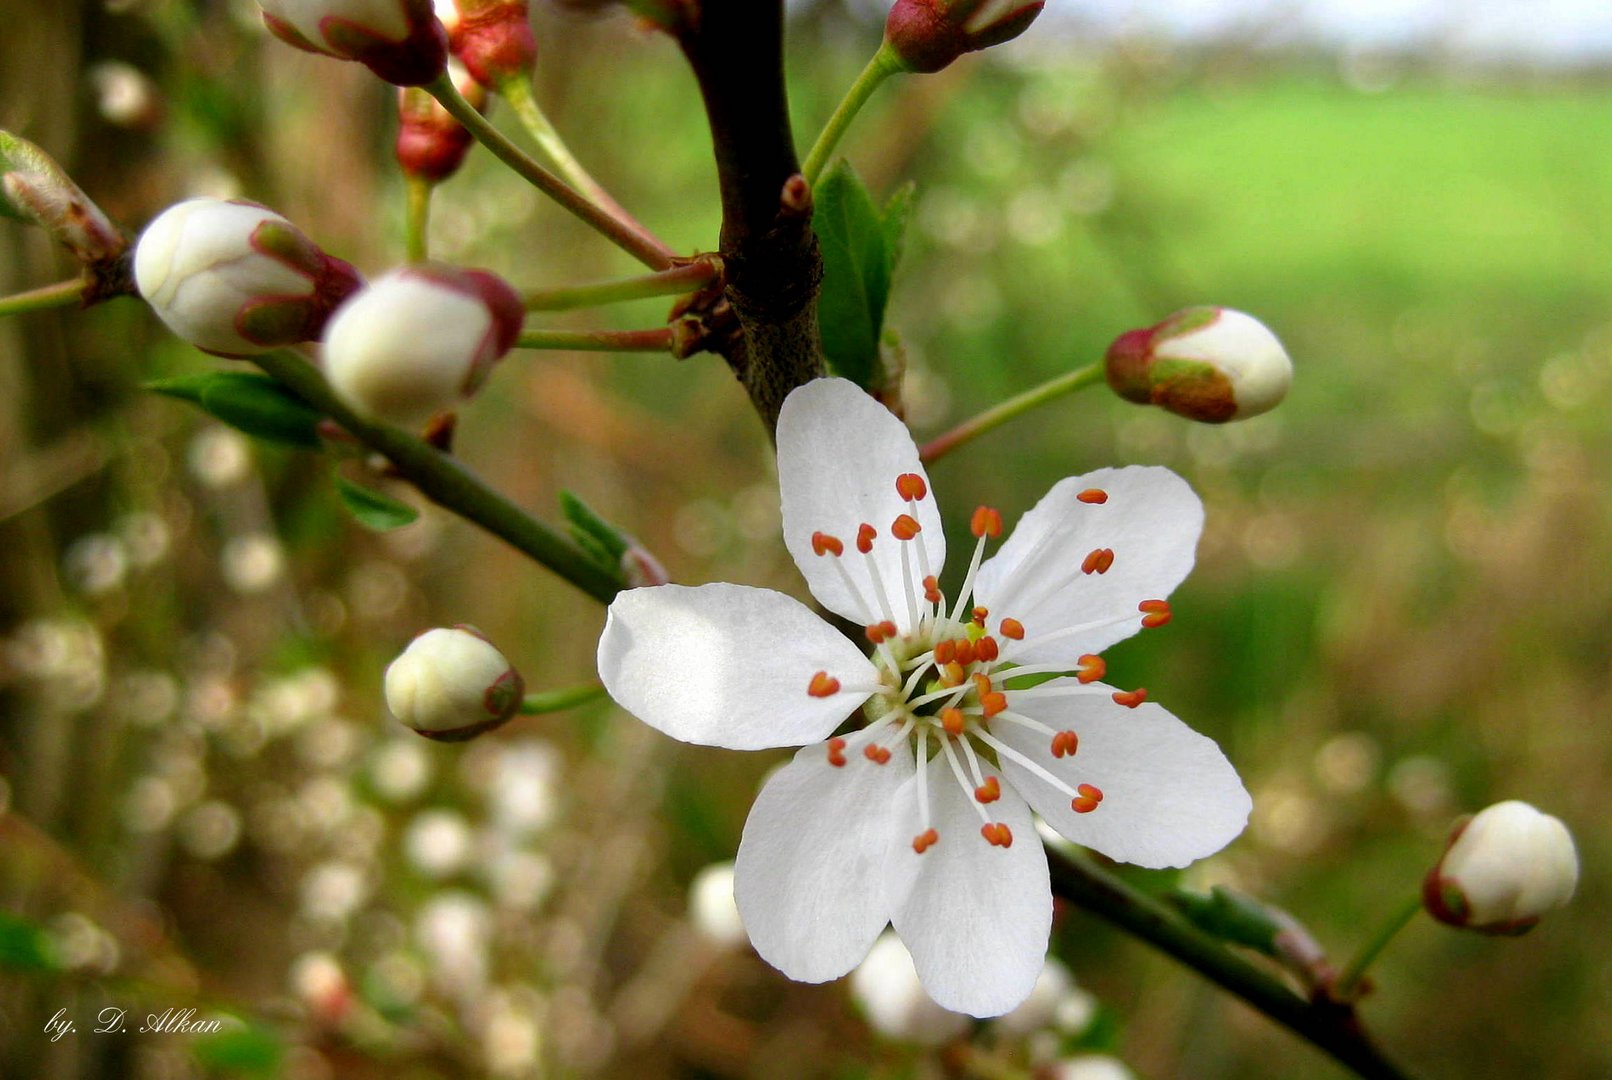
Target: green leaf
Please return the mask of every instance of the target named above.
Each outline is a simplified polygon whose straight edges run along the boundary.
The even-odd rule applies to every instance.
[[[1179,889],[1169,894],[1168,899],[1198,928],[1217,937],[1273,956],[1277,955],[1276,936],[1291,925],[1291,917],[1252,898],[1222,886],[1214,886],[1207,895]]]
[[[267,376],[244,372],[209,372],[166,379],[147,384],[147,389],[195,404],[214,417],[252,436],[271,442],[311,449],[320,447],[318,427],[322,415],[276,380]]]
[[[906,233],[916,201],[916,183],[910,181],[896,189],[887,201],[883,213],[882,228],[890,276],[892,276],[904,253]]]
[[[824,276],[819,301],[819,324],[825,355],[832,371],[868,389],[879,390],[886,381],[879,348],[893,274],[912,207],[912,185],[897,190],[881,214],[850,164],[842,159],[819,182],[814,193],[815,208],[813,223],[820,242],[824,264]]]
[[[256,1025],[229,1026],[215,1033],[194,1036],[191,1045],[192,1054],[198,1063],[206,1069],[225,1073],[258,1076],[278,1076],[285,1053],[285,1045],[279,1034],[268,1028]]]
[[[0,910],[0,969],[41,972],[55,970],[60,966],[48,933],[35,923]]]
[[[338,494],[343,504],[360,523],[376,532],[385,532],[408,525],[418,519],[419,513],[414,507],[374,490],[337,477],[336,484]]]
[[[619,529],[602,518],[574,493],[562,490],[559,497],[561,511],[577,544],[600,564],[614,573],[619,573],[622,559],[631,543]]]

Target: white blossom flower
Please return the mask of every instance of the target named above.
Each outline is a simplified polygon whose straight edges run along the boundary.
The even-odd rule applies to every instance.
[[[260,0],[264,23],[274,35],[289,44],[305,50],[361,62],[382,79],[401,85],[423,85],[430,82],[445,69],[448,53],[447,33],[436,17],[431,0]]]
[[[1456,827],[1444,855],[1424,881],[1424,903],[1430,913],[1445,923],[1492,934],[1519,935],[1531,929],[1546,912],[1563,906],[1575,895],[1580,863],[1572,836],[1563,822],[1523,801],[1509,800],[1489,806]]]
[[[655,728],[684,741],[743,750],[806,744],[762,789],[745,827],[737,859],[736,901],[756,951],[789,977],[810,982],[833,980],[855,967],[888,922],[903,937],[926,991],[945,1008],[983,1017],[1004,1014],[1029,996],[1042,965],[1052,917],[1048,866],[1032,827],[1032,808],[1065,836],[1114,858],[1150,867],[1181,866],[1222,848],[1244,828],[1251,801],[1220,749],[1145,697],[1102,684],[1101,649],[1170,618],[1165,596],[1189,573],[1202,523],[1202,506],[1184,482],[1163,468],[1105,469],[1056,484],[989,561],[985,543],[1001,533],[1001,515],[983,506],[972,517],[976,545],[952,603],[938,585],[946,554],[939,516],[915,446],[900,422],[850,382],[828,378],[794,390],[783,406],[777,432],[785,542],[821,605],[865,627],[875,649],[869,657],[801,603],[778,592],[730,584],[668,585],[625,591],[612,602],[597,656],[603,683],[617,702]],[[833,734],[859,708],[865,725],[838,737]]]

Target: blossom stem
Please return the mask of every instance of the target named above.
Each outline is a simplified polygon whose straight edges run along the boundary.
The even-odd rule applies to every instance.
[[[1368,1039],[1352,1006],[1332,999],[1307,999],[1203,933],[1173,910],[1102,869],[1085,856],[1048,849],[1054,893],[1160,949],[1303,1038],[1366,1080],[1409,1080],[1409,1075],[1384,1056]]]
[[[603,698],[606,693],[602,684],[596,680],[588,683],[525,695],[519,711],[523,715],[538,715],[565,710]]]
[[[435,185],[430,181],[418,176],[409,176],[406,182],[406,193],[407,199],[405,229],[406,259],[412,263],[424,262],[429,258],[428,238],[431,200]]]
[[[464,99],[445,73],[426,87],[451,115],[496,156],[520,176],[638,260],[653,269],[665,269],[673,265],[673,253],[639,226],[622,221],[590,200],[529,156]]]
[[[668,257],[675,253],[620,204],[587,170],[574,156],[537,102],[530,76],[521,72],[500,80],[498,88],[500,93],[511,106],[520,122],[559,176],[598,207]]]
[[[1103,363],[1097,362],[1055,378],[996,405],[955,427],[921,447],[920,456],[925,463],[934,461],[963,444],[1037,407],[1064,395],[1103,381],[1105,376]]]
[[[386,457],[403,477],[433,502],[481,526],[596,599],[607,604],[622,587],[622,582],[563,536],[502,496],[457,460],[402,429],[361,418],[337,398],[319,371],[297,354],[281,350],[251,358],[261,368],[366,445]]]
[[[84,291],[84,282],[80,279],[73,279],[0,298],[0,317],[67,305],[80,301]]]
[[[1350,1001],[1356,996],[1360,983],[1370,966],[1404,927],[1408,925],[1422,909],[1422,899],[1419,893],[1411,896],[1385,920],[1375,936],[1368,941],[1344,968],[1333,985],[1332,995],[1341,1001]]]
[[[650,274],[630,278],[526,291],[522,297],[527,311],[567,310],[666,295],[679,295],[705,287],[717,279],[720,274],[717,264],[709,259],[700,259],[693,262]]]
[[[521,332],[515,344],[519,348],[588,351],[645,352],[669,352],[672,342],[671,330],[665,328],[622,331],[566,331],[542,329],[526,329]]]
[[[834,149],[854,118],[873,93],[887,78],[903,69],[899,58],[888,42],[884,42],[852,85],[829,119],[809,152],[802,169],[802,174],[809,184],[815,185]]]

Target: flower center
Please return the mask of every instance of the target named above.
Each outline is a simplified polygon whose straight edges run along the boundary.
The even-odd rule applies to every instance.
[[[1032,664],[1021,660],[1031,649],[1131,619],[1134,615],[1062,627],[1031,636],[1018,618],[973,604],[973,590],[987,542],[1003,532],[1000,512],[984,505],[975,510],[969,523],[976,542],[965,579],[950,610],[922,542],[917,504],[929,495],[924,478],[910,472],[896,478],[895,487],[908,509],[889,523],[886,537],[871,523],[860,523],[854,544],[866,567],[871,596],[857,585],[845,565],[845,543],[824,531],[812,534],[813,553],[831,560],[848,592],[870,619],[865,628],[878,678],[877,685],[848,688],[871,693],[862,709],[866,726],[826,742],[827,759],[835,767],[887,766],[899,741],[912,740],[920,828],[911,845],[921,855],[941,840],[930,816],[926,765],[940,754],[981,820],[980,837],[990,845],[1009,848],[1014,838],[1007,824],[993,820],[987,808],[1001,797],[1000,777],[986,771],[1009,759],[1068,796],[1076,813],[1091,813],[1100,807],[1104,793],[1092,783],[1070,784],[993,734],[990,725],[1015,724],[1047,738],[1052,757],[1063,759],[1076,756],[1080,740],[1073,730],[1057,730],[1016,710],[1015,706],[1040,697],[1107,694],[1119,705],[1135,708],[1146,699],[1146,690],[1118,691],[1091,685],[1105,676],[1106,663],[1098,654],[1081,655],[1075,664]],[[890,590],[873,555],[877,544],[900,544],[900,590]],[[1116,551],[1105,546],[1086,554],[1073,578],[1106,573],[1115,565]],[[1144,600],[1138,607],[1143,628],[1162,626],[1171,616],[1165,600]],[[840,680],[825,671],[814,674],[806,692],[824,698],[842,690]],[[1109,493],[1090,488],[1076,496],[1082,504],[1103,505]]]

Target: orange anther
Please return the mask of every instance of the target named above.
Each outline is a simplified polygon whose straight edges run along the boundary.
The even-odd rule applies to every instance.
[[[878,624],[885,639],[890,639],[898,636],[899,631],[895,623],[889,620],[884,620]]]
[[[1078,737],[1074,731],[1065,730],[1056,733],[1051,740],[1051,752],[1055,758],[1072,757],[1078,752]]]
[[[1106,573],[1111,567],[1114,561],[1114,553],[1112,549],[1102,548],[1091,551],[1085,558],[1082,564],[1082,572],[1089,575],[1094,573],[1099,574]]]
[[[914,473],[906,473],[897,477],[896,486],[899,495],[904,499],[910,501],[922,500],[927,495],[927,486],[923,477]]]
[[[1147,690],[1140,687],[1132,691],[1116,691],[1112,696],[1115,703],[1134,709],[1147,699]]]
[[[1004,711],[1008,703],[1004,693],[997,691],[982,694],[980,699],[983,711],[985,717],[990,718]]]
[[[876,623],[865,626],[865,635],[868,641],[875,645],[881,644],[886,638],[882,624]]]
[[[936,664],[943,667],[955,660],[957,643],[949,638],[937,644],[934,649],[934,659]]]
[[[971,680],[975,686],[978,694],[983,695],[992,691],[992,687],[991,678],[983,673],[975,673],[971,676]]]
[[[1002,529],[1002,520],[999,512],[991,507],[981,506],[974,511],[971,520],[971,531],[976,537],[981,538],[988,536],[994,538],[1000,536]]]
[[[975,643],[965,638],[956,640],[955,658],[958,663],[967,666],[974,662],[976,655]]]
[[[864,523],[859,526],[856,543],[858,550],[865,555],[871,551],[872,543],[878,532],[869,524]]]
[[[819,531],[812,534],[811,543],[814,554],[821,556],[827,554],[838,556],[843,554],[843,543],[834,536]]]
[[[1080,657],[1077,667],[1077,680],[1084,685],[1100,679],[1106,674],[1106,661],[1100,656],[1093,654],[1087,654]]]
[[[1077,795],[1072,801],[1071,806],[1077,813],[1088,813],[1095,809],[1103,800],[1104,796],[1102,791],[1094,785],[1084,783],[1077,786]]]
[[[992,662],[998,659],[1000,653],[999,646],[995,638],[987,636],[975,643],[975,653],[977,661]]]
[[[990,776],[985,779],[984,783],[974,789],[974,796],[977,802],[984,804],[988,804],[1000,798],[1001,792],[999,780],[994,776]]]
[[[942,726],[946,734],[954,737],[961,736],[965,730],[966,718],[959,708],[950,707],[943,710],[940,715]]]
[[[1144,613],[1141,623],[1144,628],[1155,628],[1166,624],[1172,619],[1172,613],[1168,601],[1156,599],[1142,601],[1138,606],[1138,610]]]
[[[923,579],[924,591],[925,598],[928,602],[937,604],[942,601],[943,597],[938,587],[938,583],[937,579],[933,574]]]
[[[916,519],[906,514],[902,514],[895,519],[891,526],[891,532],[897,539],[902,541],[911,540],[922,530]]]
[[[1002,823],[987,823],[981,827],[981,834],[991,845],[1006,848],[1011,847],[1013,840],[1011,831],[1007,825]]]
[[[828,740],[827,745],[827,759],[830,765],[837,768],[842,767],[847,763],[843,752],[846,746],[846,739],[835,737]]]
[[[983,628],[986,618],[989,613],[988,609],[982,606],[977,606],[972,609],[972,621]]]
[[[891,750],[871,743],[864,748],[864,756],[869,760],[879,765],[887,764],[891,758]]]
[[[921,855],[929,848],[938,842],[939,836],[935,829],[931,828],[913,838],[912,844],[914,852]]]
[[[1108,499],[1108,493],[1101,489],[1093,488],[1084,490],[1077,495],[1077,498],[1080,502],[1090,504],[1104,504]]]
[[[941,669],[941,681],[943,686],[958,686],[962,684],[967,676],[961,665],[954,661],[944,665]]]
[[[840,690],[841,684],[839,680],[829,675],[824,671],[818,671],[812,678],[809,684],[808,692],[811,697],[825,698],[834,694]]]
[[[1021,622],[1013,618],[1004,618],[1000,625],[1000,632],[1002,636],[1012,640],[1022,640],[1026,633]]]

